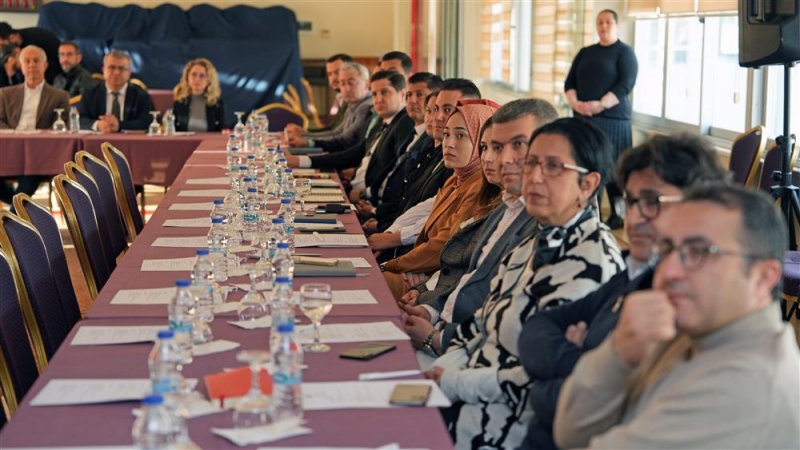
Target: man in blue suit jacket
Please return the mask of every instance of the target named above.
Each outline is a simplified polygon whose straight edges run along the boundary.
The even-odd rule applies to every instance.
[[[127,53],[117,50],[112,50],[104,57],[103,72],[105,82],[85,91],[78,108],[81,118],[81,128],[94,130],[106,133],[112,133],[124,130],[146,130],[151,120],[150,111],[154,109],[152,99],[146,91],[129,82],[131,77],[131,58]]]

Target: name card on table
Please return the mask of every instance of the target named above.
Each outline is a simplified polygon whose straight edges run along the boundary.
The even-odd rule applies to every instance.
[[[70,345],[77,346],[112,345],[151,342],[155,340],[159,331],[167,329],[166,325],[161,326],[81,326],[72,340]]]
[[[211,219],[208,215],[203,217],[184,219],[167,219],[161,226],[168,227],[173,227],[196,228],[210,228],[211,224]]]
[[[240,347],[240,344],[236,342],[221,339],[201,344],[195,344],[192,349],[192,355],[196,357],[199,356],[203,356],[218,353],[232,350]]]
[[[151,245],[155,247],[169,247],[192,248],[204,248],[208,246],[208,240],[207,236],[191,236],[187,237],[158,237]]]
[[[110,303],[116,305],[165,305],[169,304],[176,293],[176,287],[167,287],[165,288],[131,289],[124,289],[120,290],[115,294]]]
[[[431,393],[425,406],[430,407],[449,407],[451,403],[433,380],[401,380],[399,381],[357,381],[335,382],[304,382],[302,392],[304,410],[358,409],[367,408],[390,408],[397,407],[389,403],[392,392],[397,384],[418,384],[431,386]]]
[[[330,343],[344,343],[378,341],[393,341],[410,340],[409,336],[392,322],[386,321],[382,322],[359,323],[339,324],[323,324],[320,328],[320,338],[321,342]],[[311,325],[297,327],[297,338],[300,343],[313,343],[313,328]]]
[[[378,302],[369,290],[334,290],[331,292],[332,296],[332,305],[348,305],[371,304],[377,304]],[[249,289],[249,285],[241,284],[235,285],[245,290]],[[296,291],[293,295],[296,299],[300,300],[300,293]],[[265,291],[271,289],[271,287],[266,287]],[[263,289],[257,287],[258,291]]]
[[[179,192],[178,197],[205,197],[222,198],[226,197],[230,190],[226,189],[205,189],[203,190],[183,190]]]
[[[211,211],[214,206],[212,202],[202,202],[198,203],[174,203],[170,205],[169,210],[176,211],[182,210],[185,211]]]
[[[214,178],[201,178],[191,179],[187,180],[186,184],[191,185],[229,185],[231,180],[227,177],[216,177]]]
[[[96,404],[126,401],[139,401],[152,392],[152,383],[150,379],[51,379],[47,384],[36,396],[31,402],[31,406],[50,406]],[[187,379],[193,388],[197,383],[197,379]]]
[[[366,237],[361,234],[329,234],[316,233],[312,234],[303,234],[295,236],[295,248],[312,247],[367,247],[368,243]]]
[[[185,258],[155,259],[142,261],[141,269],[140,270],[144,272],[149,271],[192,271],[196,257],[187,257]]]
[[[334,180],[328,179],[312,179],[311,182],[312,187],[316,188],[319,187],[323,187],[338,188],[340,187],[339,183]]]
[[[304,197],[307,203],[340,203],[345,201],[344,197],[342,196],[341,192],[334,194],[319,194],[313,193]]]
[[[311,434],[312,430],[303,426],[304,422],[302,419],[288,419],[261,426],[248,428],[211,428],[212,433],[217,435],[223,437],[238,446],[244,446],[270,442],[307,434]]]
[[[312,187],[310,196],[321,195],[334,195],[341,196],[342,190],[337,187]]]
[[[347,258],[339,257],[338,260],[343,261],[348,261],[352,263],[355,268],[369,268],[373,266],[364,258],[358,257],[349,257]]]

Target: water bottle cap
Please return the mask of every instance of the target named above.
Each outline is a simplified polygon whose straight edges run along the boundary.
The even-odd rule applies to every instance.
[[[157,334],[158,339],[170,339],[174,337],[174,334],[172,330],[168,329],[164,330],[160,330]]]
[[[213,224],[219,224],[223,223],[223,218],[219,217],[214,217],[210,219]]]
[[[239,168],[241,170],[247,170],[247,166],[245,165],[240,165]]]
[[[292,173],[293,171],[293,169],[289,168],[284,169],[284,172],[287,173]]]
[[[232,139],[236,137],[236,135],[234,134],[230,134],[228,135],[229,139]]]
[[[278,324],[278,332],[280,333],[284,333],[293,332],[294,328],[294,324],[291,322],[287,322],[283,323]]]
[[[278,161],[279,163],[288,161],[284,158],[279,158]]]
[[[255,159],[255,155],[248,155],[247,158],[249,160],[253,160]]]
[[[282,198],[281,200],[281,204],[289,204],[291,203],[291,199],[289,198]]]
[[[190,280],[186,279],[180,279],[176,280],[176,286],[179,287],[186,288],[184,287],[189,287],[191,283]]]
[[[224,203],[224,199],[214,199],[213,202],[214,205],[223,205]]]
[[[243,180],[246,183],[251,182],[254,180],[250,177],[244,177]]]
[[[160,395],[156,394],[152,394],[147,396],[143,399],[143,404],[146,405],[151,406],[155,406],[163,404],[163,397]]]
[[[209,254],[209,250],[207,248],[205,249],[200,249],[196,250],[196,255],[200,256],[207,255]]]
[[[288,277],[277,277],[276,279],[276,283],[287,283],[287,284],[291,282],[291,279]]]
[[[275,218],[273,218],[272,221],[273,224],[283,224],[284,222],[283,218],[277,217]]]
[[[289,248],[289,244],[286,242],[280,242],[277,244],[277,248],[280,249],[287,249]]]
[[[284,154],[285,153],[284,150],[283,150],[279,148],[275,151],[280,154]]]
[[[249,187],[247,190],[249,192],[257,192],[257,188],[253,187]]]

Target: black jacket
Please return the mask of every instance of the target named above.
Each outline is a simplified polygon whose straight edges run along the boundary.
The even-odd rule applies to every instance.
[[[125,95],[123,110],[123,120],[120,124],[120,130],[145,130],[153,119],[149,113],[154,107],[151,98],[147,92],[132,83],[128,83]],[[106,114],[106,87],[103,82],[85,91],[79,104],[78,108],[81,118],[81,129],[91,129],[93,123],[102,115]]]
[[[433,150],[434,142],[424,131],[421,136],[407,152],[399,157],[393,170],[388,174],[381,200],[376,206],[375,218],[378,222],[378,226],[380,230],[384,230],[393,223],[402,211],[402,206],[404,203],[404,190],[406,185],[407,175],[409,171],[416,167],[419,162],[417,158],[427,153],[429,148]],[[401,150],[409,144],[405,143],[400,148]]]
[[[206,105],[207,132],[218,132],[222,130],[225,116],[223,100],[220,97],[215,105]],[[188,126],[190,110],[190,104],[191,96],[181,101],[175,101],[173,107],[173,112],[175,116],[175,121],[176,131],[188,131]]]
[[[446,180],[453,174],[453,170],[445,167],[442,161],[442,151],[441,146],[429,150],[431,151],[424,155],[419,164],[407,173],[404,194],[403,212],[404,212],[421,202],[436,195],[443,185]]]
[[[67,91],[69,97],[72,97],[83,94],[86,90],[93,87],[98,84],[98,81],[93,79],[90,73],[86,69],[79,65],[77,65],[68,72],[59,73],[55,78],[53,85],[55,87]]]

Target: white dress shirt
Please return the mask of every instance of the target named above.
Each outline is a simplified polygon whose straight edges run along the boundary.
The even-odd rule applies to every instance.
[[[40,102],[44,84],[44,79],[39,85],[32,89],[28,87],[27,83],[24,84],[24,98],[19,121],[16,130],[21,131],[36,130],[37,114]],[[46,110],[44,113],[47,114]]]
[[[408,210],[396,219],[390,227],[385,231],[400,233],[402,245],[411,245],[415,243],[419,234],[423,229],[428,217],[432,211],[436,196],[434,196],[424,201],[419,203]]]
[[[124,120],[124,116],[125,94],[127,90],[128,82],[119,89],[119,91],[113,91],[116,92],[120,92],[118,97],[120,106],[120,117],[118,118],[120,123]],[[110,115],[113,108],[114,97],[112,94],[112,90],[107,83],[105,86],[107,92],[106,97],[106,115]],[[92,126],[92,130],[97,131],[97,121],[95,121]]]

